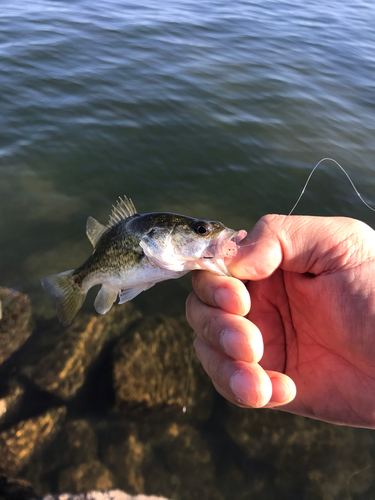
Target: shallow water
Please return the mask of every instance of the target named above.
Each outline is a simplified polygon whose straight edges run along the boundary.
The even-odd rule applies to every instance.
[[[38,324],[54,315],[52,300],[42,291],[39,280],[45,275],[79,266],[91,250],[84,228],[89,214],[106,224],[114,200],[125,194],[133,199],[138,211],[171,211],[199,217],[218,219],[230,227],[248,229],[265,213],[289,213],[311,169],[324,156],[335,158],[348,172],[364,198],[372,204],[375,182],[375,55],[375,7],[373,1],[333,1],[328,5],[315,1],[255,2],[189,1],[133,3],[107,0],[95,3],[84,0],[39,1],[33,2],[2,0],[0,20],[0,284],[30,294]],[[332,164],[321,165],[295,213],[352,216],[374,225],[374,215],[360,203],[344,175]],[[135,300],[146,317],[157,312],[176,315],[184,311],[184,299],[190,288],[188,279],[158,285]],[[84,308],[93,313],[92,297]]]

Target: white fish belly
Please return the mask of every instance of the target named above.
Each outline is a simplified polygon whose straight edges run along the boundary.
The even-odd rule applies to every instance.
[[[149,284],[151,286],[162,281],[172,279],[176,279],[190,272],[186,270],[177,272],[164,269],[157,267],[150,263],[147,264],[142,266],[133,267],[125,269],[119,273],[113,273],[112,271],[96,273],[86,278],[82,284],[83,289],[86,293],[93,286],[100,284],[117,291]]]

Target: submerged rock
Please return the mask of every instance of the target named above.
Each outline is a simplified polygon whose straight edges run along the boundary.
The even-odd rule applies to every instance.
[[[88,421],[81,419],[67,421],[61,426],[61,430],[56,434],[54,438],[43,450],[38,456],[37,465],[33,459],[23,470],[23,477],[33,483],[34,487],[38,486],[38,491],[43,491],[44,487],[43,481],[39,480],[39,476],[44,476],[51,473],[54,475],[57,471],[61,471],[71,466],[77,466],[81,464],[98,458],[96,433]],[[37,478],[40,485],[36,482]]]
[[[19,292],[13,291],[7,288],[0,288],[1,313],[0,324],[0,365],[22,346],[32,333],[32,311],[30,301],[28,296]]]
[[[256,494],[258,498],[292,498],[298,490],[300,498],[330,500],[341,499],[357,498],[374,498],[375,488],[374,474],[375,466],[373,455],[374,444],[373,431],[334,425],[323,422],[272,410],[255,410],[241,409],[230,405],[230,415],[224,424],[228,434],[241,452],[241,465],[245,463],[263,463],[267,468],[249,470],[236,489],[239,495],[247,493],[249,498]]]
[[[76,472],[82,464],[98,460],[98,449],[96,434],[90,422],[82,419],[76,419],[63,422],[60,429],[40,452],[33,455],[31,459],[27,462],[18,476],[29,482],[39,494],[46,494],[52,491],[57,492],[57,487],[58,479],[68,468]],[[92,489],[97,487],[93,477],[90,484],[86,471],[86,476],[88,488]],[[95,476],[95,469],[90,469],[92,470]]]
[[[201,433],[190,424],[173,422],[172,423],[149,421],[141,424],[118,422],[102,430],[103,434],[99,438],[102,460],[105,465],[113,472],[117,486],[124,490],[134,494],[144,493],[148,494],[152,493],[182,500],[189,500],[193,498],[201,498],[207,500],[225,500],[223,496],[217,487],[215,473],[214,461],[207,443]]]
[[[150,452],[151,446],[151,441],[145,443],[139,439],[139,427],[134,423],[124,423],[117,425],[105,426],[101,433],[101,453],[104,463],[114,474],[116,478],[116,485],[122,487],[132,493],[144,492],[144,462],[145,458]]]
[[[163,494],[168,497],[186,500],[197,498],[208,500],[223,500],[231,497],[225,497],[218,486],[214,458],[206,440],[199,431],[189,424],[180,424],[173,422],[166,427],[165,431],[158,436],[153,443],[152,452],[144,461],[144,470],[148,470],[145,479],[145,491]]]
[[[0,477],[0,500],[42,500],[42,498],[34,492],[33,488],[27,483],[23,481],[13,481],[9,480],[5,477]]]
[[[18,408],[24,393],[24,389],[19,383],[12,379],[6,386],[2,387],[0,386],[0,425],[7,421]]]
[[[116,411],[121,412],[127,412],[130,406],[142,405],[147,408],[176,405],[182,407],[186,405],[190,410],[200,414],[204,418],[211,412],[212,391],[210,382],[193,352],[193,345],[194,333],[187,323],[184,316],[174,318],[161,316],[148,318],[143,321],[133,330],[132,334],[120,339],[114,350],[113,382],[116,395]]]
[[[18,473],[31,457],[36,452],[40,451],[42,447],[46,445],[59,430],[66,413],[65,407],[51,409],[43,415],[22,421],[6,430],[0,433],[0,468],[5,474],[10,476]]]
[[[114,486],[114,479],[112,474],[102,463],[97,460],[91,460],[89,462],[69,467],[62,472],[59,477],[59,491],[68,491],[74,493],[90,491],[94,489],[96,490],[103,491],[110,489]]]
[[[124,333],[127,328],[142,315],[130,302],[119,307],[113,307],[111,311],[101,316],[79,315],[69,327],[65,329],[58,325],[57,330],[49,335],[45,334],[41,342],[39,351],[34,359],[35,364],[31,363],[22,370],[37,386],[51,393],[64,399],[69,399],[74,397],[85,381],[88,369],[98,357],[104,345],[111,340]]]
[[[80,419],[67,422],[63,427],[53,444],[53,451],[48,449],[48,456],[45,456],[46,461],[53,459],[54,467],[59,464],[68,465],[78,465],[91,459],[93,460],[97,458],[97,438],[94,430],[86,420]]]

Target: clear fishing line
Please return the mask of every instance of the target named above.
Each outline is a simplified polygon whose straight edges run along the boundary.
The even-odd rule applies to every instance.
[[[288,215],[291,215],[293,211],[294,211],[301,199],[313,174],[322,162],[326,161],[330,161],[337,165],[347,177],[355,192],[360,199],[365,205],[367,207],[371,210],[375,212],[375,209],[368,205],[359,192],[353,182],[349,175],[341,165],[335,160],[331,158],[323,158],[317,163],[309,175],[301,192],[296,202],[291,210]]]
[[[289,217],[296,208],[301,199],[304,194],[307,187],[315,170],[320,166],[322,162],[326,161],[330,161],[339,167],[346,176],[355,192],[360,199],[366,207],[370,209],[371,211],[375,212],[375,208],[371,207],[363,198],[356,187],[349,175],[343,167],[335,160],[327,157],[320,160],[314,167],[310,173],[297,200],[292,208],[288,214]],[[257,240],[257,241],[250,243],[239,245],[241,248],[254,245],[264,240]]]

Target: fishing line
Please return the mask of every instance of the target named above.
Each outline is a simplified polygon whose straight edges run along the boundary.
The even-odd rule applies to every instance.
[[[344,168],[335,160],[327,157],[320,160],[314,167],[310,173],[297,200],[292,208],[288,214],[290,216],[297,206],[301,199],[304,194],[309,182],[310,182],[312,176],[316,169],[320,166],[322,162],[326,161],[330,161],[339,167],[346,176],[355,192],[360,199],[366,207],[370,209],[371,211],[375,212],[375,208],[371,207],[363,198],[359,192],[351,178]],[[264,240],[258,240],[254,242],[241,245],[238,246],[243,247],[251,246],[257,244]]]
[[[300,201],[313,174],[314,172],[319,166],[323,161],[330,161],[337,165],[347,177],[355,192],[360,199],[365,205],[367,207],[371,210],[375,212],[375,209],[368,205],[359,192],[353,182],[349,175],[341,165],[335,160],[331,158],[323,158],[317,163],[309,175],[301,192],[296,202],[291,210],[288,215],[288,216],[292,214],[292,213],[295,209]]]

